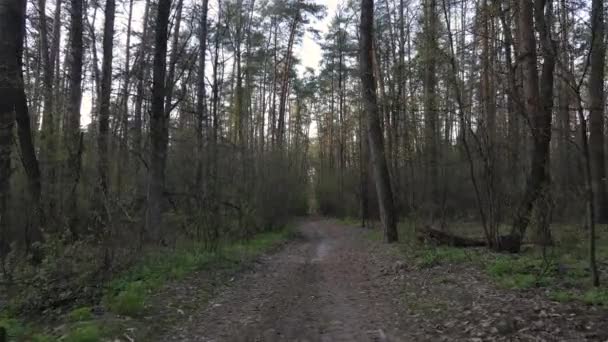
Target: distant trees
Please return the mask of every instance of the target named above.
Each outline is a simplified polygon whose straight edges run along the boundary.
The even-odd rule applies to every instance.
[[[387,241],[397,240],[395,222],[399,216],[410,216],[449,229],[450,220],[481,221],[487,242],[495,249],[518,250],[525,238],[546,245],[551,243],[551,222],[579,220],[586,207],[594,213],[594,224],[606,220],[605,152],[605,22],[603,1],[522,0],[512,1],[387,0],[341,1],[325,30],[318,32],[312,22],[326,14],[322,0],[233,1],[105,0],[98,3],[79,0],[1,1],[0,130],[0,257],[12,252],[33,254],[34,247],[58,241],[63,244],[84,243],[112,263],[144,244],[175,244],[180,240],[197,239],[215,249],[221,241],[248,236],[310,209],[328,215],[383,219]],[[318,70],[302,67],[301,43],[312,36],[322,46]],[[584,164],[576,162],[586,142],[588,146],[589,175]]]
[[[453,219],[478,219],[484,223],[488,244],[497,249],[518,250],[524,238],[547,246],[552,243],[551,223],[556,220],[569,221],[579,217],[586,199],[584,169],[571,162],[582,150],[580,133],[582,122],[576,115],[574,78],[594,89],[580,93],[585,119],[588,112],[595,207],[600,205],[605,171],[600,170],[605,154],[600,149],[604,135],[600,114],[605,112],[603,94],[603,49],[590,43],[582,50],[573,47],[590,36],[594,42],[602,41],[604,19],[591,13],[585,24],[574,19],[579,10],[602,11],[579,1],[475,1],[388,0],[376,2],[374,26],[372,71],[376,81],[379,118],[398,215],[423,217],[446,228]],[[318,76],[322,103],[316,116],[318,139],[316,195],[321,212],[349,216],[378,216],[375,197],[367,201],[366,185],[372,181],[365,171],[365,138],[360,136],[359,115],[367,112],[358,91],[363,84],[349,79],[349,71],[359,67],[349,56],[349,46],[362,39],[352,15],[360,8],[351,2],[340,5],[322,43],[324,54]],[[336,23],[340,18],[344,51],[339,50]],[[342,188],[358,188],[356,193],[341,192]],[[506,222],[513,223],[510,231],[503,230]],[[602,222],[597,209],[595,221]],[[346,70],[343,80],[339,69]],[[446,58],[454,60],[444,64]]]
[[[223,241],[242,238],[285,222],[288,216],[307,212],[309,128],[315,102],[314,80],[298,74],[295,51],[312,18],[321,16],[324,7],[312,1],[259,2],[250,0],[228,3],[193,2],[112,0],[87,4],[81,0],[33,0],[2,3],[2,22],[3,48],[0,76],[2,96],[0,211],[2,271],[13,270],[5,264],[8,253],[34,253],[33,245],[46,252],[45,244],[61,245],[86,244],[92,258],[103,260],[105,272],[129,258],[117,258],[134,252],[146,244],[173,244],[182,239],[198,239],[214,249]],[[142,5],[143,14],[134,10]]]

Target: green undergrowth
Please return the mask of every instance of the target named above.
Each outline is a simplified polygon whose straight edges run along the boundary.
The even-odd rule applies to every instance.
[[[87,307],[82,307],[76,308],[69,312],[67,315],[68,320],[72,322],[79,322],[88,321],[92,319],[93,318],[92,309],[91,307],[85,306]]]
[[[555,289],[549,290],[547,294],[549,298],[555,301],[562,302],[566,302],[579,301],[585,303],[589,305],[601,306],[608,307],[608,288],[604,287],[594,288],[584,290],[570,289]]]
[[[124,272],[116,276],[104,286],[104,294],[100,304],[102,308],[100,311],[109,313],[101,315],[94,314],[93,308],[89,306],[77,307],[67,312],[57,321],[61,323],[60,328],[44,327],[11,317],[6,313],[0,313],[0,326],[7,330],[9,341],[32,341],[43,342],[48,341],[91,342],[109,339],[116,334],[121,325],[107,322],[107,314],[122,317],[128,320],[138,319],[152,313],[151,300],[152,295],[168,283],[180,281],[193,274],[203,271],[236,271],[257,257],[272,250],[293,237],[294,233],[289,227],[280,230],[261,233],[248,240],[223,245],[215,252],[205,249],[202,245],[190,243],[170,251],[150,253]],[[41,334],[37,331],[52,331],[50,335]]]
[[[83,323],[74,326],[69,333],[64,336],[63,340],[69,342],[96,342],[101,340],[104,336],[103,331],[97,324],[93,323]]]
[[[476,255],[465,250],[451,247],[434,248],[422,249],[416,255],[416,263],[419,268],[430,268],[445,263],[461,263],[469,261],[473,261],[473,259]]]
[[[120,315],[136,317],[144,313],[149,294],[171,281],[178,281],[198,271],[223,268],[236,268],[244,262],[256,257],[290,238],[293,233],[289,228],[278,231],[262,233],[249,240],[226,245],[216,252],[210,252],[198,245],[192,245],[167,253],[159,253],[150,255],[129,271],[111,281],[107,288],[103,301],[109,310]]]
[[[608,230],[598,231],[597,252],[603,283],[603,287],[595,288],[590,285],[591,276],[587,260],[588,256],[586,234],[577,227],[569,225],[557,225],[553,227],[555,246],[548,248],[543,252],[541,248],[529,245],[519,254],[505,254],[492,252],[484,248],[459,248],[433,245],[422,243],[416,239],[416,222],[412,220],[404,220],[399,225],[400,242],[397,249],[419,269],[427,269],[442,265],[469,264],[481,270],[501,288],[520,290],[538,289],[543,290],[551,300],[562,302],[576,301],[591,305],[608,307],[608,270],[605,265],[608,258]],[[476,229],[478,238],[482,228],[470,224],[461,226],[453,225],[452,231],[465,236],[473,236]],[[375,230],[369,235],[372,240],[382,240],[382,235],[379,230]]]
[[[361,220],[360,218],[352,217],[342,217],[337,219],[339,223],[346,225],[353,226],[360,226],[361,224]]]

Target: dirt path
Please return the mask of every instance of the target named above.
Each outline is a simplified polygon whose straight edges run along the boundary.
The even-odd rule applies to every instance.
[[[401,257],[379,242],[370,241],[365,230],[342,225],[326,220],[310,220],[300,226],[301,237],[276,254],[267,256],[250,271],[241,276],[215,298],[202,310],[188,317],[159,340],[166,341],[459,341],[573,341],[592,340],[603,341],[608,339],[608,320],[603,312],[587,312],[579,317],[574,309],[534,297],[528,298],[501,292],[485,282],[482,276],[471,270],[438,267],[427,271],[413,270],[401,261]]]

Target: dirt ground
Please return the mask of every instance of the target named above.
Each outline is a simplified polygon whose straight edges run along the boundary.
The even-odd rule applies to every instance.
[[[159,337],[158,341],[588,341],[608,341],[608,311],[577,304],[562,304],[549,301],[542,294],[531,291],[524,293],[499,289],[472,267],[460,265],[446,265],[423,270],[415,269],[394,248],[368,238],[369,231],[340,224],[332,220],[313,219],[303,222],[298,229],[300,236],[276,253],[262,258],[253,268],[237,277],[219,293],[202,309],[189,314]]]

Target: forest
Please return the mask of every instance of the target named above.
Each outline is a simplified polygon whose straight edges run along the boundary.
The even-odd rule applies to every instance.
[[[463,262],[509,288],[544,291],[543,300],[579,305],[589,321],[605,322],[608,303],[608,207],[606,115],[606,17],[608,6],[599,0],[0,0],[0,341],[80,341],[115,340],[135,341],[131,331],[123,333],[125,321],[110,324],[107,317],[141,317],[153,311],[155,294],[193,277],[227,279],[286,245],[321,241],[306,265],[351,248],[352,237],[335,227],[352,226],[354,236],[374,235],[357,253],[402,249],[404,263],[418,264],[417,272]],[[171,340],[149,330],[137,340]],[[214,292],[209,289],[198,304],[203,308]],[[564,335],[554,340],[579,340],[579,335]],[[368,261],[356,254],[350,257],[367,266]],[[602,330],[588,340],[608,338]],[[104,317],[102,328],[88,321]],[[283,341],[302,335],[291,330]],[[356,334],[342,340],[364,340]]]

